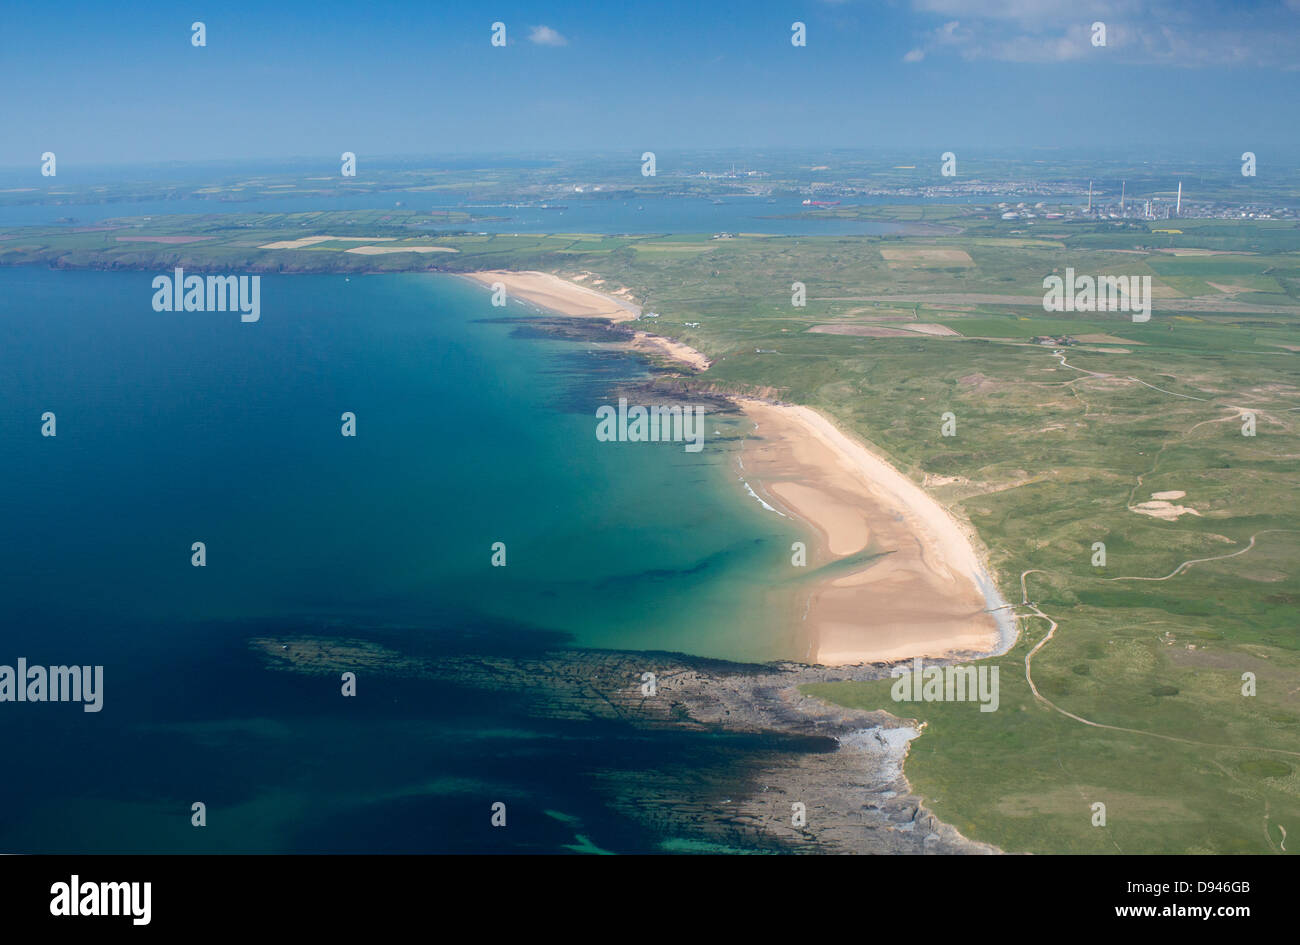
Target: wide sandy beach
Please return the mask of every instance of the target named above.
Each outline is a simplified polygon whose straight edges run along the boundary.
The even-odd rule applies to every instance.
[[[742,452],[743,473],[759,497],[812,526],[817,552],[809,567],[865,552],[879,554],[857,569],[826,578],[812,588],[805,619],[817,664],[834,665],[1000,651],[1011,642],[1005,618],[1001,626],[989,609],[1002,604],[973,545],[974,537],[919,485],[811,408],[738,398],[737,402],[755,425],[754,437]]]
[[[867,446],[809,407],[734,397],[734,401],[755,427],[741,454],[743,476],[763,501],[810,526],[808,571],[845,557],[869,553],[879,555],[859,566],[812,583],[804,619],[811,661],[829,666],[1005,651],[1014,639],[1014,627],[1005,608],[994,618],[1003,603],[976,548],[978,539],[934,498]],[[546,273],[491,271],[468,275],[482,284],[504,283],[508,293],[559,314],[624,321],[638,317],[641,309],[632,303]],[[631,347],[664,355],[702,372],[711,364],[702,353],[680,342],[638,330]]]
[[[508,296],[522,299],[544,309],[573,317],[599,317],[618,322],[636,319],[641,313],[640,307],[631,302],[561,278],[552,274],[534,271],[497,271],[466,273],[466,277],[488,286],[498,282],[504,284]]]

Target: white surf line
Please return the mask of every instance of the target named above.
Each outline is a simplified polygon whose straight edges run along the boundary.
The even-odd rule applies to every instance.
[[[791,518],[767,502],[755,492],[744,475],[743,454],[743,449],[749,437],[748,433],[741,442],[741,446],[737,453],[737,465],[741,474],[738,478],[747,493],[753,498],[765,509],[785,518]],[[758,424],[754,422],[752,434],[756,434],[758,430]]]
[[[1033,614],[1021,614],[1016,617],[1040,617],[1050,624],[1049,632],[1030,650],[1025,659],[1026,680],[1035,698],[1061,715],[1086,725],[1100,729],[1147,736],[1180,743],[1223,750],[1271,752],[1300,758],[1300,752],[1276,748],[1257,746],[1226,745],[1203,742],[1176,736],[1095,722],[1063,709],[1041,694],[1032,678],[1031,664],[1033,656],[1051,640],[1060,625],[1028,600],[1025,577],[1031,573],[1049,573],[1040,569],[1030,569],[1023,572],[1020,577],[1022,589],[1022,604],[1031,608]]]
[[[747,493],[753,498],[765,509],[786,518],[789,517],[768,503],[757,494],[746,480],[742,476],[738,478]]]

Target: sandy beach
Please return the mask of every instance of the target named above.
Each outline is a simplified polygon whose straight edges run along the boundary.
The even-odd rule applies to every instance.
[[[485,271],[466,275],[475,281],[488,286],[497,282],[504,284],[508,294],[547,310],[573,317],[607,318],[614,323],[637,319],[642,309],[629,299],[606,293],[551,274],[540,272]],[[645,331],[635,331],[630,347],[635,350],[653,355],[699,371],[706,370],[711,362],[704,354],[683,343]]]
[[[889,463],[811,408],[741,398],[736,401],[756,426],[754,439],[743,452],[744,476],[762,498],[813,527],[820,552],[810,566],[864,552],[885,553],[859,570],[829,578],[812,589],[805,624],[813,643],[814,661],[831,666],[970,653],[986,653],[1001,649],[1005,635],[989,611],[991,584],[969,533],[937,501]]]
[[[532,271],[517,272],[496,270],[466,273],[466,277],[488,286],[498,282],[503,283],[509,296],[522,299],[544,309],[573,317],[599,317],[618,322],[636,319],[641,313],[640,307],[632,303],[547,273]]]
[[[711,363],[707,357],[697,350],[683,343],[639,330],[634,336],[633,348],[688,366],[698,371],[707,370]]]
[[[1014,628],[1003,609],[1001,622],[990,612],[1003,604],[976,549],[979,539],[927,492],[864,444],[809,407],[733,397],[755,428],[742,453],[743,475],[762,500],[811,527],[809,571],[838,559],[866,552],[881,554],[857,570],[838,573],[812,586],[803,623],[810,639],[807,661],[830,666],[1001,651],[1013,640]],[[547,273],[491,271],[468,276],[481,284],[503,283],[511,294],[547,310],[575,317],[600,317],[622,322],[636,317],[641,309],[628,302]],[[691,346],[643,331],[635,332],[632,348],[662,355],[699,371],[707,370],[710,360]]]

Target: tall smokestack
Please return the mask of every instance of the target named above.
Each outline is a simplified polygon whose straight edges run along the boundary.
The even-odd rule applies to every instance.
[[[1089,189],[1087,211],[1089,214],[1092,210],[1093,190],[1092,182],[1090,179],[1089,185]]]
[[[1122,181],[1122,186],[1120,210],[1122,216],[1124,212],[1125,199],[1126,187],[1126,181]]]
[[[1178,187],[1178,192],[1176,206],[1176,215],[1181,215],[1182,184],[1180,180]]]

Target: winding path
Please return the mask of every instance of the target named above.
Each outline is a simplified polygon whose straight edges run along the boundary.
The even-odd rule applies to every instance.
[[[1114,581],[1124,581],[1128,580],[1145,581],[1164,581],[1178,575],[1191,565],[1230,558],[1246,553],[1254,547],[1258,535],[1273,531],[1288,531],[1284,529],[1270,529],[1255,534],[1250,537],[1249,543],[1246,547],[1233,552],[1222,555],[1200,559],[1191,559],[1182,563],[1171,573],[1162,577],[1124,576],[1107,578],[1103,580]]]
[[[1033,573],[1049,573],[1040,569],[1029,569],[1021,573],[1022,604],[1029,607],[1034,613],[1016,615],[1020,617],[1040,617],[1050,624],[1049,632],[1030,650],[1025,659],[1025,673],[1027,682],[1033,695],[1038,701],[1062,715],[1075,721],[1095,728],[1152,737],[1174,742],[1222,750],[1270,752],[1300,758],[1300,752],[1261,746],[1235,745],[1225,745],[1200,741],[1171,735],[1095,722],[1063,709],[1041,694],[1032,678],[1032,659],[1053,637],[1059,627],[1059,623],[1040,610],[1037,605],[1029,602],[1026,583],[1027,575]]]

